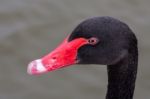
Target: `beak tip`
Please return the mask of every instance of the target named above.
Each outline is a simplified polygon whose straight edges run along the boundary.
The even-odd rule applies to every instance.
[[[33,75],[32,70],[33,66],[33,62],[29,63],[29,64],[27,68],[27,73],[31,75]]]
[[[40,74],[46,72],[47,72],[47,70],[44,66],[41,61],[41,59],[36,59],[38,60],[35,60],[29,63],[27,70],[27,73],[31,75]]]

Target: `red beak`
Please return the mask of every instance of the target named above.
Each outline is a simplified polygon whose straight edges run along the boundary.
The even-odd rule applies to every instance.
[[[31,74],[39,74],[54,70],[64,67],[74,64],[76,64],[78,62],[76,58],[77,56],[77,52],[80,47],[88,43],[87,39],[83,38],[78,38],[73,40],[69,42],[68,43],[68,39],[65,39],[64,42],[53,51],[49,54],[40,59],[35,60],[31,62],[28,66],[28,73]]]

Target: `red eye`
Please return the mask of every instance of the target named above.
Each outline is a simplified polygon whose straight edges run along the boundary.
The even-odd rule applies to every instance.
[[[98,38],[92,37],[89,39],[88,40],[89,44],[94,45],[98,43],[99,42]]]

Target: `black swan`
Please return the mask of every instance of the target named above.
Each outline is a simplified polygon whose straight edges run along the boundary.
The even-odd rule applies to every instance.
[[[130,28],[125,23],[111,17],[105,16],[103,17],[96,17],[88,19],[79,24],[73,31],[64,41],[61,45],[49,54],[40,59],[35,60],[31,62],[28,66],[28,73],[31,74],[39,74],[57,69],[75,64],[100,64],[107,65],[108,75],[108,88],[107,92],[106,99],[133,99],[134,90],[137,71],[138,57],[137,40],[134,34]]]

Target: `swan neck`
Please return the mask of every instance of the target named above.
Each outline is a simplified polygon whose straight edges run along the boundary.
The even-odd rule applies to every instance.
[[[127,56],[119,62],[114,65],[111,65],[107,66],[108,74],[108,88],[107,92],[106,99],[133,99],[133,97],[135,85],[137,70],[138,54],[138,53],[137,49],[132,50],[130,51],[129,49],[129,52]]]

